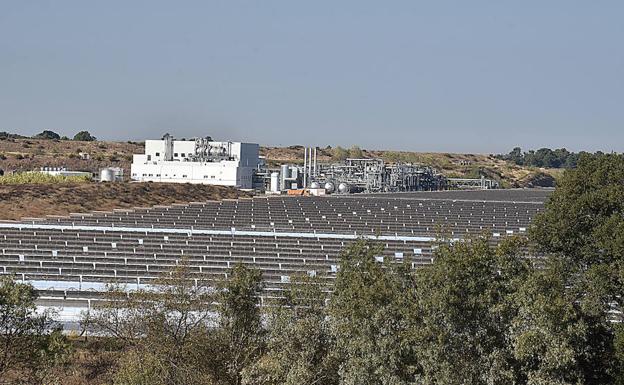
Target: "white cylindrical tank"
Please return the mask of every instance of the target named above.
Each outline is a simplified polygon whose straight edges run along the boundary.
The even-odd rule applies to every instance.
[[[335,187],[333,183],[331,182],[326,182],[324,186],[327,193],[331,193],[333,192]]]
[[[348,193],[350,189],[348,184],[344,183],[340,183],[338,187],[338,191],[341,193]]]
[[[290,188],[290,186],[288,186],[287,179],[290,178],[290,169],[289,165],[285,164],[282,164],[280,168],[280,174],[281,178],[280,189],[282,190],[286,190]]]
[[[281,165],[281,174],[282,178],[286,179],[290,177],[290,169],[289,165],[285,164],[286,165]]]
[[[100,181],[103,182],[111,182],[115,181],[115,170],[114,170],[110,168],[105,168],[101,170],[100,175]]]
[[[275,193],[279,192],[279,173],[275,172],[272,172],[270,176],[270,191]]]
[[[320,188],[320,184],[317,182],[313,182],[310,184],[310,188],[314,189],[318,189]]]

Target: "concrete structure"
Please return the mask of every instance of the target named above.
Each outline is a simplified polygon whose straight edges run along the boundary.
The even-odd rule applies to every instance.
[[[64,167],[41,167],[39,171],[32,171],[32,172],[44,174],[53,176],[76,177],[82,176],[91,177],[94,175],[90,172],[86,171],[72,171],[68,170]]]
[[[161,140],[145,140],[145,154],[134,154],[131,169],[131,179],[137,181],[192,183],[231,186],[250,190],[253,186],[253,175],[259,163],[259,145],[250,143],[212,141],[210,138],[200,138],[193,140],[175,140],[168,134]]]

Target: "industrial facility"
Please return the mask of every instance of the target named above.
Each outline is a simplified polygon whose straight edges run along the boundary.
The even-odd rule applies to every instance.
[[[161,140],[146,140],[145,145],[145,154],[134,154],[131,169],[131,180],[145,182],[196,183],[237,187],[241,189],[253,189],[273,194],[294,192],[315,195],[359,193],[376,193],[443,190],[457,187],[477,189],[497,188],[497,182],[485,178],[475,179],[448,179],[429,166],[409,163],[387,163],[381,159],[347,159],[343,162],[321,163],[317,161],[317,148],[304,148],[303,164],[283,164],[274,169],[267,168],[259,155],[259,144],[224,141],[213,141],[210,137],[187,140],[176,140],[166,133]],[[110,172],[106,171],[101,180],[110,180]]]
[[[245,189],[253,188],[254,173],[259,163],[259,145],[250,143],[212,141],[210,137],[191,140],[176,140],[168,134],[161,140],[145,140],[145,154],[134,154],[131,169],[131,179],[135,181],[148,182],[196,183],[229,186]]]
[[[489,189],[499,187],[496,182],[486,178],[472,179],[450,179],[437,172],[433,167],[408,163],[387,163],[381,159],[347,159],[343,162],[323,163],[317,162],[316,148],[304,148],[303,166],[288,164],[283,164],[279,169],[264,171],[266,191],[273,194],[295,190],[304,189],[313,195],[360,193],[376,193],[422,191],[434,191],[460,187],[466,189]]]

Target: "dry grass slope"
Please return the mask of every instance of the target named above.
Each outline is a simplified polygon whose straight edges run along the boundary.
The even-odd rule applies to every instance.
[[[73,212],[85,212],[97,210],[109,211],[116,208],[127,208],[199,201],[215,200],[248,196],[248,194],[232,188],[189,184],[139,183],[90,183],[70,185],[0,185],[0,220],[18,220],[24,217],[42,217],[48,215],[67,215]]]

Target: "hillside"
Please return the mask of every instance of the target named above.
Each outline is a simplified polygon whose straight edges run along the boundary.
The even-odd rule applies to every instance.
[[[73,212],[85,212],[98,210],[107,211],[117,208],[127,208],[197,201],[215,200],[240,197],[250,195],[235,189],[224,187],[188,184],[144,183],[86,183],[71,185],[0,185],[0,220],[18,220],[24,217],[41,217],[47,215],[67,215]]]
[[[123,167],[128,175],[133,153],[141,153],[143,149],[142,143],[128,142],[108,142],[100,141],[90,142],[32,139],[0,139],[0,169],[7,171],[20,171],[33,170],[42,167],[66,167],[72,170],[81,170],[95,172],[104,167],[112,166]],[[381,158],[389,162],[401,161],[430,165],[448,177],[478,177],[482,175],[498,180],[505,187],[524,187],[533,183],[544,184],[552,183],[552,178],[561,174],[561,169],[541,169],[518,166],[509,162],[497,159],[493,155],[415,152],[402,152],[382,150],[364,150],[357,155],[370,158]],[[282,163],[303,163],[303,146],[291,146],[289,147],[261,147],[261,155],[265,156],[270,167]],[[326,147],[318,149],[317,158],[319,162],[328,162],[336,160],[336,148]],[[90,160],[81,159],[79,153],[88,153]]]
[[[42,167],[66,167],[71,170],[98,172],[101,168],[110,166],[119,167],[129,170],[133,153],[139,153],[143,151],[142,144],[131,142],[113,142],[95,141],[91,142],[64,140],[26,139],[6,139],[0,141],[0,170],[25,171],[38,169]],[[89,154],[90,160],[81,159],[80,153]]]

